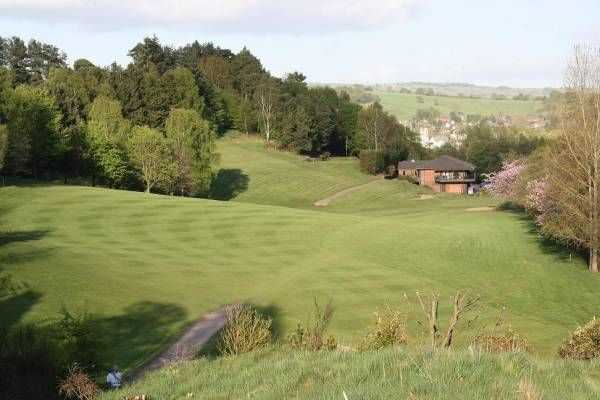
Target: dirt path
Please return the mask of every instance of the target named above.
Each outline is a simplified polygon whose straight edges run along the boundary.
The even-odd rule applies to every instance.
[[[226,307],[219,310],[206,314],[200,319],[189,327],[179,339],[159,354],[135,370],[125,379],[130,382],[134,381],[140,378],[147,372],[162,368],[173,362],[192,359],[198,352],[201,347],[205,344],[225,325],[226,319]]]
[[[377,178],[363,184],[348,188],[329,196],[323,199],[316,201],[313,205],[317,207],[326,207],[334,200],[347,195],[353,192],[361,189],[373,183],[383,179],[383,175],[379,175]]]

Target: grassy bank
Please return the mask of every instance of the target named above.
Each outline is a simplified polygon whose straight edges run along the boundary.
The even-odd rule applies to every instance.
[[[471,352],[442,352],[435,354],[390,350],[360,353],[326,352],[315,353],[303,352],[290,352],[278,348],[237,357],[212,360],[205,359],[178,365],[153,374],[136,384],[123,390],[105,393],[101,400],[116,400],[128,395],[148,394],[151,398],[164,399],[203,398],[218,399],[243,398],[278,399],[344,399],[344,394],[350,399],[483,399],[593,399],[600,389],[600,364],[568,361],[546,361],[524,354],[510,354],[494,355]]]

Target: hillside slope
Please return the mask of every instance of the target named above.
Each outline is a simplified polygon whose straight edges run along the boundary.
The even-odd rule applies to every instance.
[[[387,305],[406,307],[412,334],[419,332],[415,291],[440,291],[442,319],[447,315],[450,296],[460,288],[482,296],[479,322],[457,336],[459,346],[498,318],[501,309],[518,332],[528,337],[537,353],[552,354],[569,331],[598,312],[600,277],[587,274],[584,260],[538,238],[529,220],[519,213],[494,210],[491,199],[421,193],[421,189],[405,182],[380,180],[340,198],[323,208],[312,207],[313,200],[340,187],[369,179],[358,175],[355,160],[337,160],[309,165],[311,173],[300,171],[301,158],[264,149],[255,142],[242,142],[239,148],[234,141],[219,145],[225,168],[239,167],[249,178],[248,189],[228,202],[164,196],[87,187],[40,185],[0,188],[1,208],[0,273],[10,274],[15,281],[25,285],[20,293],[0,301],[0,322],[7,327],[21,321],[43,322],[56,317],[63,306],[74,311],[85,310],[93,314],[100,332],[112,341],[103,353],[106,360],[129,368],[154,354],[181,329],[205,313],[234,301],[248,301],[274,317],[277,331],[282,337],[309,315],[315,295],[322,301],[332,298],[337,311],[331,328],[343,344],[358,342],[376,310]],[[288,207],[258,204],[262,200]],[[286,165],[292,167],[270,168],[263,165]]]
[[[390,349],[382,351],[358,353],[338,352],[297,352],[286,349],[275,349],[235,357],[191,362],[161,371],[124,390],[104,393],[101,400],[119,400],[142,394],[165,400],[190,398],[229,399],[251,398],[268,399],[345,399],[408,399],[515,400],[542,399],[594,399],[600,388],[599,362],[546,361],[524,354],[493,355],[463,352],[442,352],[435,354],[422,353],[418,354]]]
[[[263,141],[253,136],[248,137],[241,135],[218,140],[217,151],[220,155],[219,172],[217,178],[223,187],[215,198],[262,204],[309,208],[316,201],[347,188],[365,183],[374,178],[361,173],[355,158],[335,157],[327,161],[306,161],[304,157],[291,153],[266,148]]]

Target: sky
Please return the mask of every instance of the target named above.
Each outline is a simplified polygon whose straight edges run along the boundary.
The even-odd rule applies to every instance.
[[[157,35],[163,44],[178,46],[194,41],[210,42],[237,52],[245,46],[258,56],[269,71],[278,77],[297,70],[303,72],[310,82],[337,83],[386,83],[415,81],[438,82],[465,82],[491,86],[536,87],[560,87],[568,59],[575,44],[600,44],[600,0],[368,0],[58,0],[0,0],[0,37],[18,36],[26,40],[33,38],[56,45],[67,53],[70,62],[83,57],[99,65],[107,65],[115,61],[125,66],[130,61],[126,52],[146,36]]]

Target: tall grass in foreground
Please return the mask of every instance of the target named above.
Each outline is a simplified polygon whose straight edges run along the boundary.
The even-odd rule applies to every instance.
[[[104,393],[101,399],[110,400],[143,394],[158,399],[206,398],[215,399],[242,398],[279,399],[344,399],[344,392],[348,399],[486,399],[587,399],[596,398],[600,383],[600,361],[585,362],[558,360],[542,360],[523,353],[490,354],[473,351],[443,351],[432,353],[390,349],[370,352],[319,352],[291,351],[287,348],[274,347],[267,350],[250,353],[235,358],[203,359],[174,366],[150,375],[143,381],[119,391]]]

